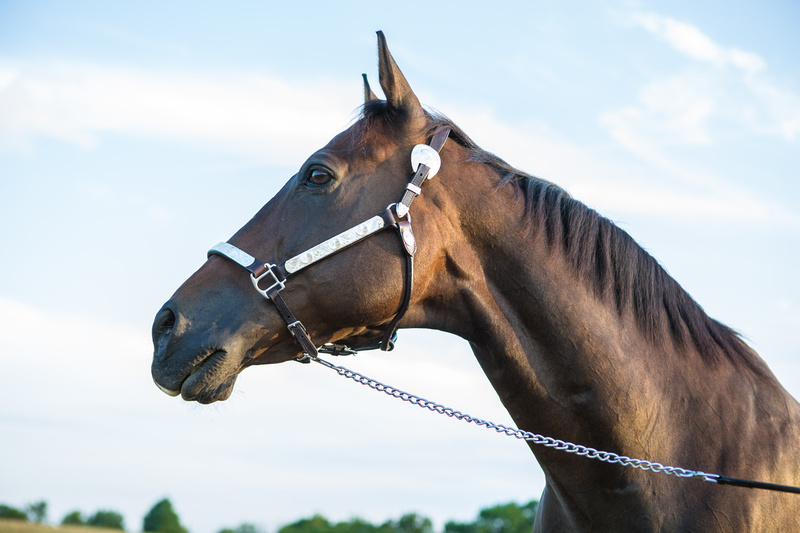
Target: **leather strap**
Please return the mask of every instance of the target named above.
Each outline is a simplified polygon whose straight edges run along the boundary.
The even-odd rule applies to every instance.
[[[317,349],[304,326],[295,316],[291,311],[277,289],[267,294],[286,323],[289,331],[300,345],[306,355],[312,358],[316,358],[318,354]]]
[[[432,138],[430,145],[433,149],[440,153],[447,140],[451,131],[449,127],[439,127],[435,132]]]
[[[427,178],[430,168],[424,164],[420,164],[406,190],[400,203],[406,207],[406,211],[411,205],[415,197],[421,193],[421,186]]]
[[[392,223],[386,223],[394,225],[397,229],[406,253],[406,264],[404,272],[404,283],[401,303],[396,313],[387,327],[383,340],[380,345],[381,351],[388,351],[394,348],[392,339],[396,338],[396,331],[402,319],[410,306],[412,296],[414,275],[414,265],[413,258],[417,247],[411,224],[411,216],[408,210],[414,198],[420,194],[422,185],[425,181],[430,170],[426,165],[421,163],[405,192],[401,202],[405,207],[405,214],[401,216],[397,213],[398,208],[397,204],[387,209],[383,216],[385,221],[389,215],[393,219]],[[440,152],[446,142],[451,129],[447,127],[440,127],[433,135],[430,145],[436,152]]]
[[[400,321],[404,316],[410,305],[413,287],[413,256],[407,254],[405,264],[403,293],[401,303],[399,307],[387,328],[380,346],[381,351],[391,351],[394,347],[394,341],[396,338],[396,332]]]

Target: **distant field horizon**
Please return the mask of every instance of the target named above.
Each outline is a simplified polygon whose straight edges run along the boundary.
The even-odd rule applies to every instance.
[[[68,525],[62,526],[54,526],[43,524],[38,524],[21,520],[7,519],[0,518],[0,533],[97,533],[120,533],[120,530],[86,526],[72,526]]]

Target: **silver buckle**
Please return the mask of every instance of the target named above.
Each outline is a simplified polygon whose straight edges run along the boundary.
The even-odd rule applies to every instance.
[[[273,269],[277,265],[269,264],[265,264],[267,270],[257,277],[253,274],[251,274],[251,281],[256,290],[264,296],[265,298],[270,299],[269,293],[273,292],[274,288],[278,292],[285,288],[285,283],[278,278]],[[267,289],[261,289],[259,284],[262,279],[268,275],[271,276],[273,283]]]

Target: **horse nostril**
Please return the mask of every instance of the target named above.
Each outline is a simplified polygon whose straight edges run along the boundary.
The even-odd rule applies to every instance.
[[[163,335],[169,335],[172,331],[174,327],[175,321],[175,315],[169,310],[169,315],[164,321],[161,327]]]
[[[161,342],[170,336],[175,326],[176,320],[176,315],[170,308],[165,307],[157,314],[153,325],[152,334],[154,344],[158,346]]]

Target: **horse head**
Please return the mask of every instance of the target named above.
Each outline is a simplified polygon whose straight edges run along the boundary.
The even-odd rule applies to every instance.
[[[156,316],[153,327],[154,357],[151,369],[155,382],[165,393],[204,403],[228,399],[238,374],[250,365],[291,361],[326,343],[391,348],[392,319],[404,315],[403,326],[421,325],[425,311],[420,302],[441,254],[445,230],[431,215],[436,200],[443,202],[438,182],[453,170],[444,165],[442,175],[424,187],[430,200],[417,202],[411,214],[403,207],[388,209],[407,193],[410,178],[417,169],[411,165],[413,147],[433,142],[432,122],[388,50],[384,36],[378,32],[379,80],[387,100],[376,99],[364,76],[365,95],[364,113],[354,124],[308,158],[280,191],[226,243],[212,249],[208,261],[177,290]],[[411,254],[423,275],[411,277]],[[440,128],[438,143],[443,145],[449,130]],[[269,298],[276,295],[284,303],[272,305]],[[404,231],[377,231],[390,226]],[[416,252],[416,239],[426,243]],[[409,297],[412,283],[416,289],[414,298]],[[414,217],[413,233],[409,223],[412,213]],[[251,275],[245,270],[252,261]]]

